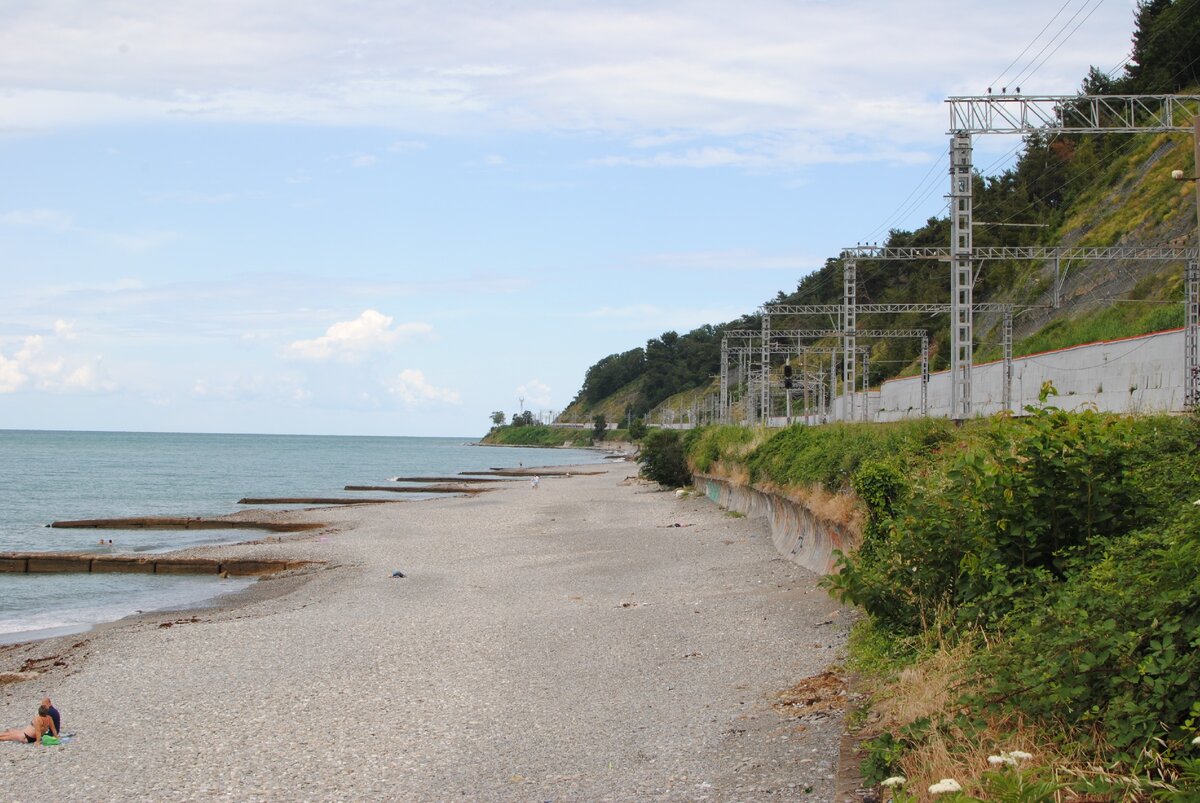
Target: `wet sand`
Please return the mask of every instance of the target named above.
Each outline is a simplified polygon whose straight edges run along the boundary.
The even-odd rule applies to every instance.
[[[52,696],[76,740],[59,748],[0,743],[4,798],[115,799],[137,796],[155,799],[622,800],[834,800],[841,714],[776,710],[779,693],[840,659],[851,614],[829,599],[810,572],[778,557],[762,520],[730,517],[704,498],[680,498],[628,480],[637,466],[616,462],[597,475],[542,477],[539,489],[521,480],[475,497],[273,514],[327,522],[330,530],[190,553],[323,560],[327,564],[303,573],[268,579],[208,610],[145,615],[72,636],[0,649],[0,672],[26,671],[30,679],[0,685],[0,728],[28,722],[40,697]]]

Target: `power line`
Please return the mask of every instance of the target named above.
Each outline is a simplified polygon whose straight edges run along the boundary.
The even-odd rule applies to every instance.
[[[1025,47],[1001,72],[991,83],[992,86],[999,85],[1001,80],[1011,67],[1015,65],[1035,43],[1069,4],[1072,0],[1064,0],[1062,5],[1055,14],[1029,42]]]
[[[1098,9],[1105,0],[1096,0],[1095,4],[1083,19],[1078,22],[1075,26],[1054,48],[1046,57],[1031,70],[1027,68],[1025,73],[1023,73],[1013,82],[1018,86],[1025,82],[1040,70],[1043,65],[1061,48]],[[1086,8],[1086,2],[1064,26],[1064,29],[1081,12]],[[1037,55],[1040,56],[1041,52]]]

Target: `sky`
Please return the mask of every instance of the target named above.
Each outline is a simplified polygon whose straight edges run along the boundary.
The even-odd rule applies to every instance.
[[[1029,95],[1075,93],[1090,64],[1115,71],[1129,54],[1134,0],[907,0],[676,0],[629,2],[606,0],[343,0],[0,0],[0,428],[478,437],[494,411],[552,413],[571,403],[590,364],[662,334],[735,319],[795,285],[846,245],[883,240],[890,228],[912,229],[945,209],[948,112],[944,99],[1010,83]],[[994,136],[976,139],[975,165],[993,172],[1011,162],[1018,140]]]

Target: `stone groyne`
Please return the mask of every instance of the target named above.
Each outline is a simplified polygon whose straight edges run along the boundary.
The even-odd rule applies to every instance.
[[[696,489],[718,505],[731,511],[753,516],[762,515],[768,519],[773,542],[780,555],[818,574],[830,574],[835,572],[835,550],[851,551],[858,545],[859,537],[847,527],[821,518],[801,503],[778,495],[735,484],[725,479],[698,474],[693,477]]]

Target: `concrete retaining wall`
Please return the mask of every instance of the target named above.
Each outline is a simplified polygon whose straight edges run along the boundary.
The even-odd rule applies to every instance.
[[[818,574],[829,574],[835,571],[834,550],[849,551],[857,545],[857,537],[843,527],[818,517],[804,505],[776,495],[733,484],[726,480],[697,474],[694,479],[695,488],[723,508],[748,515],[764,515],[768,520],[773,541],[780,555]]]
[[[1184,409],[1184,333],[1180,329],[1143,336],[1074,347],[1016,358],[1012,362],[1012,410],[1019,413],[1025,405],[1036,404],[1043,381],[1052,381],[1059,394],[1048,403],[1068,411],[1094,404],[1099,410],[1119,413],[1176,412]],[[892,421],[920,417],[920,377],[908,377],[884,382],[876,399],[872,392],[871,407],[872,421]],[[972,366],[972,404],[975,415],[986,416],[1003,410],[1003,362],[994,362]],[[948,417],[951,391],[949,371],[931,374],[928,390],[929,414],[934,417]]]

